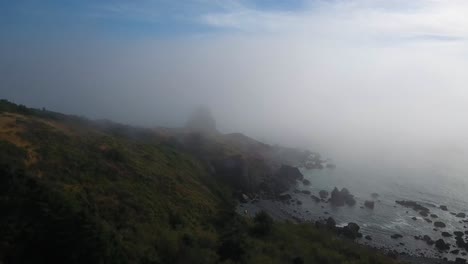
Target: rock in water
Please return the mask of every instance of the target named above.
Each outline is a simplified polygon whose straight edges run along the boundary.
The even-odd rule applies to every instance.
[[[375,205],[374,201],[367,201],[367,199],[364,203],[365,207],[372,209],[374,209],[374,205]]]
[[[448,211],[448,210],[447,206],[443,205],[440,205],[440,209],[444,211]]]
[[[463,218],[467,217],[466,216],[466,214],[464,213],[460,213],[456,214],[456,217]]]
[[[331,192],[331,196],[330,201],[333,206],[344,206],[344,204],[346,204],[350,206],[354,206],[356,203],[356,202],[353,195],[352,196],[346,188],[344,188],[340,191],[335,187],[333,191]]]
[[[434,226],[440,228],[445,228],[446,226],[446,224],[442,222],[438,221],[436,221],[435,223],[434,221]]]
[[[316,197],[318,196],[311,195],[311,197],[316,203],[320,202],[320,198]]]
[[[325,199],[328,197],[329,193],[329,192],[325,190],[321,190],[319,193],[320,198]]]
[[[444,251],[450,249],[450,247],[443,239],[439,239],[435,242],[435,246],[440,250]]]
[[[400,234],[394,234],[390,236],[392,237],[390,238],[394,239],[398,239],[404,237]]]
[[[342,234],[346,237],[351,239],[355,239],[361,237],[363,236],[361,235],[363,234],[359,233],[360,226],[355,223],[350,223],[341,229]]]

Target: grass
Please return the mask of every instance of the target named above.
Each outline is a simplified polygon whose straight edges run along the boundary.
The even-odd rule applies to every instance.
[[[334,235],[305,224],[274,223],[267,217],[257,221],[246,219],[235,213],[235,202],[232,196],[234,190],[209,172],[206,162],[182,146],[167,144],[156,135],[140,129],[112,124],[105,126],[74,117],[19,106],[0,100],[0,212],[0,263],[393,263],[389,259],[349,242],[336,239]],[[221,151],[216,155],[228,155],[230,151]]]

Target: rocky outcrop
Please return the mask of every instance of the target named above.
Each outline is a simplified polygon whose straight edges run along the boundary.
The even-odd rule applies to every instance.
[[[400,201],[396,201],[396,203],[402,206],[413,209],[413,210],[418,212],[425,217],[427,217],[430,210],[426,207],[425,207],[414,201],[409,201],[404,200]]]
[[[325,190],[321,190],[320,192],[319,190],[319,195],[321,199],[325,199],[329,196],[329,192]]]
[[[333,191],[331,192],[330,203],[334,206],[343,206],[346,204],[349,206],[354,206],[356,202],[353,195],[349,193],[349,191],[345,188],[344,188],[340,191],[335,187]]]

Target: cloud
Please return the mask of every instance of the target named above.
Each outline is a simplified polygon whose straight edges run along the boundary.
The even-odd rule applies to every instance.
[[[399,1],[380,1],[355,0],[351,1],[313,1],[309,3],[308,7],[300,11],[291,12],[258,10],[243,6],[229,11],[205,14],[200,15],[200,21],[211,27],[258,33],[266,32],[273,33],[283,33],[300,32],[306,34],[311,34],[319,37],[332,35],[348,35],[352,34],[368,36],[372,38],[394,40],[426,39],[430,41],[446,41],[465,40],[468,36],[468,2],[461,0],[448,1],[434,0]]]

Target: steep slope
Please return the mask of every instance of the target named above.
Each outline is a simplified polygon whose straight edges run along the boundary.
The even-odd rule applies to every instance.
[[[232,194],[235,188],[222,178],[216,176],[206,158],[218,154],[211,146],[219,146],[219,142],[209,141],[206,148],[170,140],[168,136],[161,136],[152,130],[121,125],[106,121],[97,122],[42,110],[31,109],[0,100],[0,235],[0,263],[255,263],[381,263],[391,263],[387,259],[349,242],[338,240],[331,234],[314,228],[308,224],[273,223],[268,216],[261,216],[253,220],[244,218],[234,213],[235,204]],[[228,157],[237,151],[225,146],[221,152]]]

